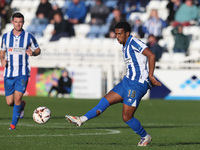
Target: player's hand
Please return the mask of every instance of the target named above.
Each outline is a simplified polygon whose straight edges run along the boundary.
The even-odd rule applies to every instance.
[[[5,59],[1,61],[2,66],[5,67],[6,67],[8,60]]]
[[[154,76],[150,77],[150,79],[153,87],[154,86],[161,86],[162,84],[158,81],[156,80]]]
[[[26,49],[26,54],[29,56],[33,56],[33,52],[30,48],[29,46],[27,50]]]

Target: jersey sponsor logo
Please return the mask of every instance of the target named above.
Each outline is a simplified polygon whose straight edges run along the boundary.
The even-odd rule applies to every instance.
[[[11,52],[13,51],[13,48],[8,48],[8,51]]]
[[[23,54],[25,52],[25,48],[13,48],[13,52],[16,54]]]
[[[8,50],[10,53],[17,54],[21,54],[25,53],[25,50],[27,49],[23,48],[8,48]]]
[[[132,62],[131,58],[124,58],[125,65],[130,65]]]

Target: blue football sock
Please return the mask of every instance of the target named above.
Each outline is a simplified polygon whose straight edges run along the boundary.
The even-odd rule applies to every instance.
[[[21,108],[22,110],[22,105],[14,105],[13,110],[12,122],[10,123],[16,126],[20,116]]]
[[[138,134],[142,137],[145,137],[147,134],[143,127],[142,127],[140,122],[135,118],[133,116],[133,118],[126,122],[125,123],[131,127],[134,132]]]
[[[88,120],[93,118],[97,116],[97,112],[95,111],[99,110],[102,114],[104,112],[107,107],[109,107],[110,104],[109,103],[107,99],[103,97],[95,107],[89,111],[83,116],[85,116],[89,119]]]

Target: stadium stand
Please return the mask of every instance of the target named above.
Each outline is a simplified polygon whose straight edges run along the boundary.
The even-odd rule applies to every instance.
[[[111,78],[117,83],[120,79],[124,71],[123,63],[121,55],[121,47],[115,39],[103,38],[88,39],[86,36],[91,26],[87,23],[90,21],[90,14],[88,13],[84,24],[79,24],[74,26],[75,30],[76,36],[72,38],[62,38],[58,41],[54,42],[49,42],[53,28],[53,24],[48,24],[43,33],[43,37],[39,38],[38,41],[41,47],[42,51],[42,55],[36,58],[32,58],[31,62],[32,66],[39,67],[56,67],[79,66],[95,66],[102,67],[103,72],[104,76]],[[173,68],[177,69],[182,68],[200,68],[199,61],[200,63],[200,50],[199,46],[200,34],[200,26],[195,26],[185,27],[183,32],[187,35],[191,35],[191,42],[189,48],[189,53],[188,57],[183,54],[175,54],[172,50],[174,42],[173,37],[171,33],[172,26],[168,26],[167,28],[163,29],[163,38],[159,42],[160,45],[166,48],[166,52],[164,52],[160,61],[155,64],[161,69],[168,69]],[[32,18],[35,17],[35,12],[38,5],[40,1],[38,0],[31,1],[21,0],[12,0],[11,7],[16,9],[21,12],[25,15],[25,23],[24,28],[26,29],[31,22]],[[146,12],[132,12],[129,19],[131,20],[137,16],[139,16],[143,22],[148,18],[150,10],[156,7],[162,19],[166,20],[168,13],[166,6],[169,0],[151,0],[147,6]],[[56,1],[60,7],[67,8],[68,0],[49,0],[50,3]],[[105,2],[111,7],[114,7],[117,0],[110,0]],[[84,0],[88,8],[93,5],[93,0]],[[3,33],[8,31],[12,28],[12,24],[7,24],[5,30],[4,28]],[[148,42],[145,38],[141,41]],[[113,82],[109,80],[108,82]]]

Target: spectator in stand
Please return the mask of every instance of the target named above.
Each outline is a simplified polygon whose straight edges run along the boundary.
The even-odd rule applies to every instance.
[[[128,20],[131,13],[134,12],[145,12],[146,10],[146,6],[148,5],[149,1],[150,0],[118,0],[117,3],[117,5],[122,13],[123,14],[125,15],[127,20]]]
[[[62,10],[56,2],[53,2],[52,5],[52,12],[50,22],[52,25],[54,22],[54,18],[53,18],[56,13],[59,13],[63,18],[63,14]]]
[[[109,29],[109,33],[105,36],[111,38],[115,38],[116,37],[115,34],[115,26],[118,22],[122,22],[126,21],[125,17],[120,11],[118,8],[119,7],[114,8],[112,13],[113,13],[114,18],[112,19]]]
[[[57,97],[59,93],[64,94],[70,94],[71,92],[72,83],[72,79],[69,77],[68,72],[66,69],[63,69],[61,72],[61,76],[58,82],[59,83],[54,84],[51,88],[48,94],[48,96],[50,96],[52,91],[55,90],[57,91],[56,97]]]
[[[175,53],[185,53],[187,56],[188,52],[189,43],[190,43],[189,37],[183,34],[183,27],[182,25],[178,25],[178,26],[171,30],[172,35],[173,34],[175,41],[174,45],[173,50]]]
[[[136,19],[133,20],[132,27],[132,31],[134,36],[138,38],[144,38],[144,34],[145,34],[143,30],[143,26],[142,22],[138,16],[134,18]]]
[[[164,50],[163,47],[161,47],[158,43],[157,38],[153,35],[149,35],[148,40],[148,41],[147,45],[156,56],[155,61],[159,61],[159,60],[161,57]]]
[[[104,4],[102,0],[95,0],[96,4],[96,5],[92,7],[90,11],[91,15],[91,24],[94,25],[102,25],[106,23],[106,19],[108,16],[110,12],[110,11],[109,7],[108,7]]]
[[[54,30],[52,32],[52,36],[50,40],[50,41],[54,41],[58,40],[62,37],[70,37],[75,35],[74,29],[72,24],[69,22],[67,21],[69,20],[64,20],[64,18],[59,14],[61,13],[56,13],[54,16],[54,22],[55,20],[54,26]]]
[[[193,0],[184,0],[186,1],[182,4],[181,5],[177,11],[176,10],[175,17],[175,21],[173,22],[173,26],[175,27],[179,25],[186,26],[194,25],[197,24],[198,14],[199,16],[199,10],[197,6],[193,3]]]
[[[167,27],[168,23],[167,25],[167,22],[163,21],[158,15],[158,11],[156,9],[152,9],[150,13],[150,16],[147,21],[144,22],[143,27],[143,31],[145,32],[145,36],[147,37],[152,34],[153,35],[154,35],[157,39],[158,40],[162,38],[162,29],[166,27]]]
[[[49,20],[47,21],[50,21],[52,12],[52,8],[51,3],[47,0],[40,0],[40,3],[37,9],[36,14],[37,18],[40,19],[44,19],[45,18]]]
[[[84,23],[86,15],[87,15],[87,9],[84,2],[80,0],[73,0],[69,5],[69,6],[66,11],[65,14],[65,18],[68,19],[69,22],[73,24],[75,24]]]
[[[91,7],[90,11],[91,15],[91,22],[90,20],[91,27],[89,32],[87,36],[87,37],[92,38],[98,38],[105,37],[106,33],[108,33],[109,28],[110,24],[105,24],[108,22],[106,22],[108,17],[110,13],[110,11],[109,7],[108,7],[104,4],[102,0],[95,0],[96,4],[92,7]]]
[[[10,6],[12,1],[13,0],[3,0]]]
[[[32,19],[32,21],[30,25],[28,26],[27,31],[31,33],[37,37],[38,38],[43,36],[43,32],[46,27],[50,21],[52,13],[53,13],[52,7],[48,0],[40,0],[40,3],[37,9],[36,13],[36,17]]]
[[[167,21],[168,24],[171,24],[174,20],[175,18],[175,14],[178,9],[182,3],[182,0],[170,0],[166,7],[167,7],[169,14],[166,21]]]
[[[0,18],[1,22],[0,20],[1,25],[0,26],[1,26],[0,31],[0,36],[1,34],[2,29],[4,29],[7,23],[10,23],[11,18],[12,14],[12,10],[10,6],[3,0],[0,0]]]

